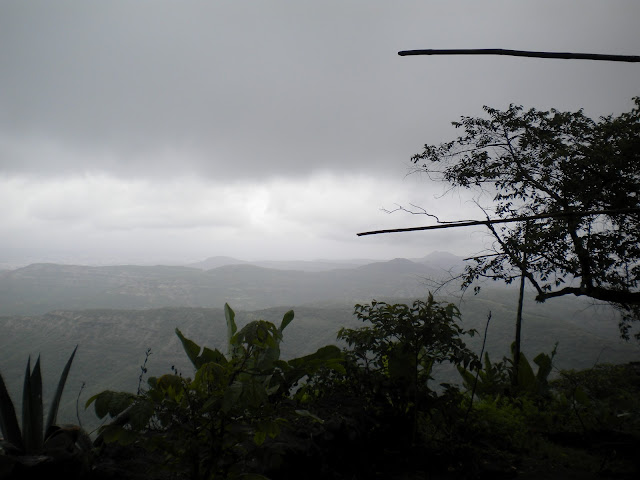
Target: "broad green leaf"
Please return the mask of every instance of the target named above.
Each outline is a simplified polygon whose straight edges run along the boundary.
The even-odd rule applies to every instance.
[[[293,359],[288,362],[289,365],[295,368],[303,368],[307,371],[313,373],[329,362],[343,359],[342,351],[336,345],[328,345],[318,349],[317,351],[311,354]]]
[[[159,389],[168,393],[171,388],[174,393],[174,397],[176,392],[182,391],[184,388],[184,380],[180,376],[172,374],[165,374],[158,378],[156,384]]]
[[[536,377],[540,384],[546,384],[548,376],[552,369],[552,359],[546,353],[541,353],[533,359],[534,363],[538,365],[539,367]]]
[[[272,370],[275,363],[277,361],[280,359],[280,347],[276,344],[267,348],[259,354],[256,360],[255,367],[258,371],[263,372]]]
[[[267,400],[267,394],[265,386],[262,383],[258,382],[256,378],[252,377],[247,381],[243,382],[242,392],[239,400],[242,406],[247,406],[257,408]]]
[[[254,435],[254,443],[259,446],[263,444],[267,437],[272,438],[272,439],[278,436],[281,430],[280,425],[278,421],[267,420],[261,422],[257,425],[255,434]],[[283,419],[279,419],[279,420],[284,421]]]
[[[484,367],[487,372],[491,371],[492,366],[488,352],[485,352],[485,356],[484,361],[485,365]]]
[[[267,434],[265,431],[259,430],[255,433],[253,440],[254,442],[257,446],[261,446],[264,442],[266,440]]]
[[[8,392],[4,380],[0,374],[0,428],[4,439],[13,445],[18,449],[22,450],[23,448],[22,436],[20,430],[14,406]]]
[[[154,413],[154,404],[148,401],[141,401],[132,405],[128,411],[129,415],[128,423],[129,423],[134,431],[141,431],[147,426]]]
[[[224,310],[227,327],[227,336],[228,350],[228,354],[235,358],[234,351],[235,351],[232,345],[232,340],[237,330],[237,327],[235,321],[235,313],[227,303],[225,303]]]
[[[121,392],[116,392],[107,390],[97,394],[88,399],[85,406],[86,409],[90,404],[95,402],[95,409],[96,415],[100,418],[104,418],[108,413],[111,417],[115,417],[124,411],[134,401],[135,396],[129,393]]]
[[[223,398],[222,405],[222,412],[227,413],[235,406],[237,406],[238,401],[242,395],[243,389],[243,385],[241,381],[235,380],[226,390]]]
[[[108,425],[103,429],[102,429],[100,434],[106,443],[112,443],[117,441],[119,437],[122,430],[122,427],[115,425]]]
[[[225,304],[225,317],[227,325],[227,353],[231,359],[237,359],[243,355],[244,349],[241,343],[242,343],[237,332],[237,326],[235,322],[235,313],[228,304]]]
[[[323,424],[324,420],[305,409],[298,409],[294,412],[298,415],[304,417],[308,417],[321,424]]]
[[[176,334],[179,338],[188,357],[196,369],[198,368],[197,359],[201,349],[201,347],[191,340],[184,337],[180,330],[177,327],[175,330]]]
[[[198,368],[207,363],[216,363],[222,365],[226,365],[227,361],[226,357],[217,349],[212,350],[207,347],[204,347],[202,352],[198,358]]]
[[[57,420],[57,415],[59,407],[60,401],[71,365],[78,347],[77,344],[64,368],[58,383],[58,385],[51,404],[45,427],[45,433],[52,426],[56,424]]]
[[[520,353],[520,357],[518,365],[518,374],[517,381],[519,387],[530,392],[536,388],[536,378],[530,364],[523,353]]]
[[[285,383],[289,388],[306,375],[312,375],[324,368],[343,374],[347,373],[343,363],[344,360],[342,351],[337,347],[333,345],[329,345],[320,348],[315,353],[288,361],[286,367],[278,365],[285,379]]]
[[[472,373],[461,366],[457,364],[457,369],[463,380],[464,385],[467,390],[471,391],[475,382],[475,377]]]
[[[295,311],[291,310],[286,313],[285,314],[282,320],[281,324],[279,328],[280,333],[282,333],[285,328],[293,321],[294,317],[294,312]]]
[[[218,363],[210,362],[202,365],[196,373],[192,386],[194,388],[206,392],[219,392],[225,390],[228,380],[227,369]]]
[[[343,363],[343,355],[341,350],[335,345],[329,345],[320,348],[312,354],[306,356],[293,359],[288,362],[289,366],[294,368],[284,373],[290,385],[294,383],[306,375],[312,375],[324,367],[342,374],[346,373]]]

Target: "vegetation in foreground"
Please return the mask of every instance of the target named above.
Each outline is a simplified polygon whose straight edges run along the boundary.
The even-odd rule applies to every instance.
[[[322,478],[349,479],[398,478],[633,478],[639,469],[637,452],[640,446],[640,365],[599,365],[584,371],[562,371],[556,380],[548,381],[555,352],[538,354],[531,363],[520,353],[517,371],[512,356],[495,362],[486,355],[481,359],[465,346],[465,339],[477,332],[464,330],[458,325],[459,313],[454,304],[440,304],[430,296],[411,305],[376,302],[356,306],[355,315],[364,322],[362,328],[342,329],[337,335],[348,347],[325,346],[310,355],[286,361],[279,357],[285,329],[295,318],[292,311],[286,313],[279,326],[258,319],[238,330],[233,310],[226,305],[227,352],[202,346],[175,330],[195,371],[189,375],[176,370],[150,379],[137,393],[103,391],[86,402],[107,422],[101,427],[90,451],[82,443],[85,435],[65,436],[57,449],[37,448],[29,453],[11,448],[5,415],[1,425],[5,440],[0,458],[1,478],[38,478],[39,472],[25,460],[27,454],[61,468],[65,477],[94,479],[127,478],[249,479]],[[459,370],[464,386],[433,383],[432,371],[439,364],[451,364]]]

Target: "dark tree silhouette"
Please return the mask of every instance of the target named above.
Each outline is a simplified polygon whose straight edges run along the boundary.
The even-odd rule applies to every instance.
[[[417,170],[457,187],[476,190],[492,197],[492,205],[482,207],[487,219],[481,223],[486,224],[495,239],[492,254],[473,257],[473,265],[467,265],[463,287],[482,277],[511,282],[523,274],[535,289],[539,301],[570,294],[589,297],[612,304],[622,311],[621,332],[627,339],[631,321],[639,318],[640,310],[640,96],[632,110],[616,117],[609,116],[594,120],[579,112],[525,110],[520,106],[510,105],[506,112],[485,106],[486,118],[464,117],[453,125],[465,132],[455,140],[437,145],[425,145],[424,150],[412,158]]]

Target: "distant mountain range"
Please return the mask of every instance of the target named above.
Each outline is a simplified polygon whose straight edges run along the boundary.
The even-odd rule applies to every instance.
[[[230,257],[224,256],[210,257],[202,261],[189,264],[185,266],[206,270],[214,269],[219,267],[231,265],[249,265],[280,270],[295,270],[311,272],[325,271],[338,269],[355,268],[368,264],[379,263],[385,263],[378,260],[366,259],[352,259],[339,261],[335,260],[293,261],[255,261],[251,262]],[[413,262],[437,268],[441,268],[448,269],[453,267],[458,269],[463,262],[461,258],[447,252],[434,252],[422,258],[415,258],[409,259]]]
[[[37,315],[60,309],[124,308],[129,309],[172,307],[222,307],[226,301],[244,309],[268,308],[283,305],[300,305],[326,302],[357,303],[381,296],[410,297],[423,297],[428,289],[427,284],[447,277],[446,268],[460,269],[461,259],[449,254],[433,254],[422,259],[396,259],[384,262],[358,264],[365,261],[342,262],[245,262],[225,257],[213,257],[192,266],[83,266],[48,264],[35,264],[14,270],[0,272],[0,315]]]

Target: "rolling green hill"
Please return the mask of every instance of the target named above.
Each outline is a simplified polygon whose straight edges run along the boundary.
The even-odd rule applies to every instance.
[[[423,284],[425,278],[434,278],[442,274],[440,269],[402,259],[396,260],[358,267],[316,272],[271,269],[249,265],[228,265],[205,271],[196,268],[159,266],[119,266],[101,267],[37,264],[0,274],[0,315],[38,315],[61,309],[69,310],[102,308],[137,309],[181,306],[222,308],[226,301],[239,308],[248,310],[286,305],[300,305],[318,302],[356,303],[382,295],[412,297],[424,294],[426,290]]]

